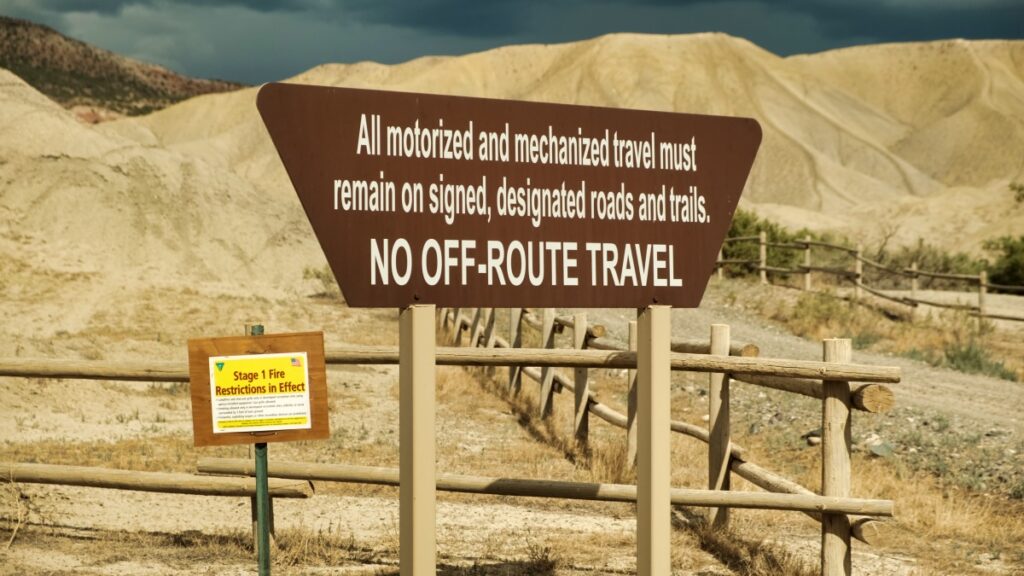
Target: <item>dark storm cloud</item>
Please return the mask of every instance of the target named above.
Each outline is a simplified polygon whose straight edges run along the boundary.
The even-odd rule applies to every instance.
[[[64,33],[111,50],[164,65],[194,75],[219,77],[256,83],[286,77],[322,63],[367,60],[394,63],[425,55],[461,54],[513,43],[552,43],[578,40],[613,32],[672,33],[718,31],[746,38],[772,52],[784,55],[873,42],[929,40],[956,37],[972,38],[1024,38],[1024,0],[603,0],[29,0],[0,0],[0,12],[47,24]]]
[[[311,7],[335,4],[334,2],[318,2],[314,0],[177,0],[170,1],[165,0],[36,0],[28,2],[19,2],[23,4],[33,4],[41,9],[56,12],[93,12],[103,14],[115,14],[130,6],[165,4],[189,4],[203,6],[237,6],[263,12],[303,10]]]
[[[566,2],[548,2],[529,0],[485,0],[474,2],[463,0],[428,0],[413,2],[398,0],[349,0],[341,3],[346,7],[350,8],[354,14],[370,22],[391,24],[449,34],[465,34],[482,37],[506,36],[523,32],[528,22],[527,15],[546,9],[553,9]]]
[[[948,0],[926,1],[922,0],[849,2],[842,1],[785,0],[780,4],[810,14],[819,22],[825,34],[837,38],[872,37],[887,41],[925,40],[956,37],[973,38],[1021,38],[1024,34],[1024,3],[1017,0]]]

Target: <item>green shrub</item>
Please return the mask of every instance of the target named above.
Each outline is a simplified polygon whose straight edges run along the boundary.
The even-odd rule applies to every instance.
[[[900,270],[910,268],[913,263],[917,263],[917,269],[925,271],[952,274],[964,274],[975,275],[985,268],[986,261],[961,252],[953,252],[925,243],[922,238],[914,245],[889,249],[884,246],[877,248],[874,254],[867,256],[889,268]],[[908,279],[882,272],[877,272],[869,267],[865,267],[866,276],[865,283],[871,286],[885,289],[892,288],[905,288],[909,283]],[[931,278],[920,276],[918,283],[920,289],[946,289],[963,290],[968,289],[963,281]]]
[[[1017,381],[1017,374],[1008,368],[1001,362],[991,358],[987,350],[972,337],[965,342],[958,339],[947,346],[944,351],[945,360],[944,364],[953,369],[967,373],[982,374],[1011,381]]]
[[[758,236],[761,231],[765,232],[770,243],[793,243],[808,237],[813,240],[830,241],[828,236],[823,236],[804,229],[793,232],[774,222],[760,217],[749,211],[738,209],[734,215],[726,238]],[[803,263],[803,250],[768,248],[767,265],[771,267],[794,268]],[[727,243],[723,245],[723,259],[759,260],[759,244],[755,242],[747,242]],[[734,276],[756,272],[756,265],[742,269],[734,266],[726,269]]]
[[[996,254],[995,262],[989,266],[989,280],[995,284],[1024,285],[1024,235],[1016,238],[1006,236],[985,242],[985,249]]]

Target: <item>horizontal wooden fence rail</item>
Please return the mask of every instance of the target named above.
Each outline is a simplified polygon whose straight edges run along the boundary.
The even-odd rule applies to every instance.
[[[894,395],[891,389],[884,385],[869,383],[851,383],[850,390],[853,407],[866,412],[875,413],[884,413],[889,411],[894,407],[895,401]],[[823,399],[823,381],[815,379],[788,378],[765,376],[736,376],[734,380],[746,383],[799,394],[818,399]]]
[[[837,250],[846,252],[850,254],[855,254],[858,250],[852,247],[834,244],[825,242],[808,240],[801,240],[800,243],[811,246],[815,246]]]
[[[696,490],[675,488],[671,493],[672,504],[708,507],[721,506],[806,512],[821,512],[889,517],[893,515],[893,501],[849,498],[831,498],[818,495]],[[533,497],[625,502],[636,502],[638,489],[633,485],[590,483],[529,479],[499,478],[441,473],[437,475],[436,484],[438,490],[469,493]],[[268,472],[271,477],[297,480],[379,484],[397,486],[399,482],[399,469],[393,468],[275,461],[268,462]],[[213,474],[255,475],[254,464],[246,459],[201,458],[197,467],[199,472]]]
[[[920,270],[915,262],[908,268],[897,269],[865,257],[861,246],[850,247],[827,242],[815,241],[808,238],[784,242],[770,241],[765,232],[758,235],[726,239],[723,244],[758,242],[758,259],[726,258],[724,249],[719,251],[716,268],[721,279],[723,267],[733,265],[751,266],[760,273],[761,284],[768,284],[768,273],[784,276],[803,275],[803,291],[811,291],[813,273],[834,277],[840,281],[851,283],[854,287],[853,300],[860,301],[862,291],[883,299],[911,308],[910,319],[919,305],[966,311],[981,321],[985,319],[1024,322],[1024,316],[990,313],[986,305],[986,294],[991,290],[1024,295],[1024,286],[1020,286],[990,283],[985,270],[977,274],[954,273]],[[917,298],[918,279],[923,277],[963,283],[977,287],[977,304],[949,303]],[[885,293],[880,288],[866,285],[863,265],[899,278],[910,279],[910,296],[898,296]],[[812,265],[811,247],[841,251],[852,260],[852,270],[844,267]],[[804,250],[804,262],[790,268],[768,265],[768,248],[779,250]]]
[[[957,303],[946,303],[918,298],[905,298],[903,299],[918,305],[925,305],[935,307],[950,309],[974,311],[978,311],[979,307],[976,305]]]
[[[987,285],[989,289],[999,290],[1001,291],[1013,293],[1019,293],[1024,294],[1024,286],[1019,286],[989,283]]]
[[[905,268],[901,272],[908,277],[914,277],[921,276],[939,279],[959,280],[969,283],[978,283],[979,279],[978,275],[963,274],[947,273],[931,272],[910,268]]]
[[[900,270],[886,266],[878,262],[865,257],[861,255],[862,256],[855,256],[855,259],[875,269],[895,275],[911,277],[913,276],[906,273],[902,270]]]
[[[782,249],[791,249],[795,250],[799,249],[801,250],[806,248],[806,244],[801,242],[795,243],[766,242],[765,245],[768,247]]]
[[[757,235],[750,235],[752,236],[747,236],[727,238],[724,242],[725,243],[753,242],[758,241],[760,237]]]
[[[707,340],[695,340],[673,339],[670,345],[672,352],[696,354],[710,354],[710,345]],[[587,341],[587,348],[602,350],[628,350],[624,343],[607,338],[594,338]],[[731,343],[729,352],[729,356],[752,357],[759,357],[759,347],[749,343]]]
[[[236,496],[251,497],[256,495],[255,479],[206,476],[182,473],[150,472],[91,467],[29,463],[16,463],[0,462],[0,480],[21,483],[53,484],[149,492],[214,496]],[[277,498],[309,498],[313,495],[312,485],[307,481],[272,479],[269,485],[270,496]]]
[[[814,361],[672,353],[670,357],[670,364],[673,370],[699,372],[723,372],[738,376],[744,375],[829,379],[857,382],[898,383],[900,379],[899,368],[853,364],[838,364]],[[513,349],[480,349],[456,347],[437,347],[437,365],[492,366],[575,367],[629,369],[636,369],[636,353],[631,351],[575,350],[517,348]],[[327,350],[325,356],[328,364],[398,364],[398,348],[393,346],[347,346]],[[0,376],[9,375],[20,360],[0,360]],[[46,376],[43,370],[37,375]],[[93,364],[89,360],[82,363]]]
[[[877,297],[912,307],[918,307],[918,301],[909,297],[897,296],[893,296],[869,287],[858,281],[855,285],[861,289]]]
[[[153,361],[90,361],[58,359],[0,358],[0,376],[27,377],[63,379],[87,379],[150,382],[188,382],[189,378],[187,362]]]
[[[988,319],[1000,320],[1015,321],[1024,321],[1024,318],[1013,316],[996,314],[988,313],[982,314],[976,311],[972,311],[967,314],[972,317],[976,317]]]

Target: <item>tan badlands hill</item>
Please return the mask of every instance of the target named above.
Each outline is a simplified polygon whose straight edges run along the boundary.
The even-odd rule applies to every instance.
[[[162,67],[131,59],[65,36],[46,26],[0,15],[0,67],[10,70],[37,89],[89,121],[97,121],[117,116],[147,113],[200,94],[240,89],[240,84],[224,81],[189,78]]]
[[[985,238],[1024,232],[1024,206],[1015,206],[1007,183],[1024,180],[1024,42],[940,42],[862,47],[788,58],[777,57],[746,41],[717,33],[680,36],[612,35],[572,44],[509,47],[461,57],[425,58],[394,66],[368,63],[320,66],[292,79],[297,82],[717,114],[751,115],[760,121],[766,135],[743,199],[745,205],[791,225],[838,229],[869,242],[897,229],[897,239],[910,243],[920,237],[946,247],[977,250]],[[72,294],[79,301],[139,285],[195,286],[214,291],[291,292],[300,289],[303,268],[324,265],[319,249],[255,109],[255,89],[200,96],[152,114],[94,126],[84,125],[12,74],[0,70],[0,274],[8,312],[23,314],[25,303],[9,296],[39,279],[77,275],[81,290]]]

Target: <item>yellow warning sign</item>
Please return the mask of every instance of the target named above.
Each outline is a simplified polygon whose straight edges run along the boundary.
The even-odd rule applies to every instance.
[[[308,359],[306,352],[209,357],[211,406],[214,433],[231,432],[259,432],[311,428]]]

